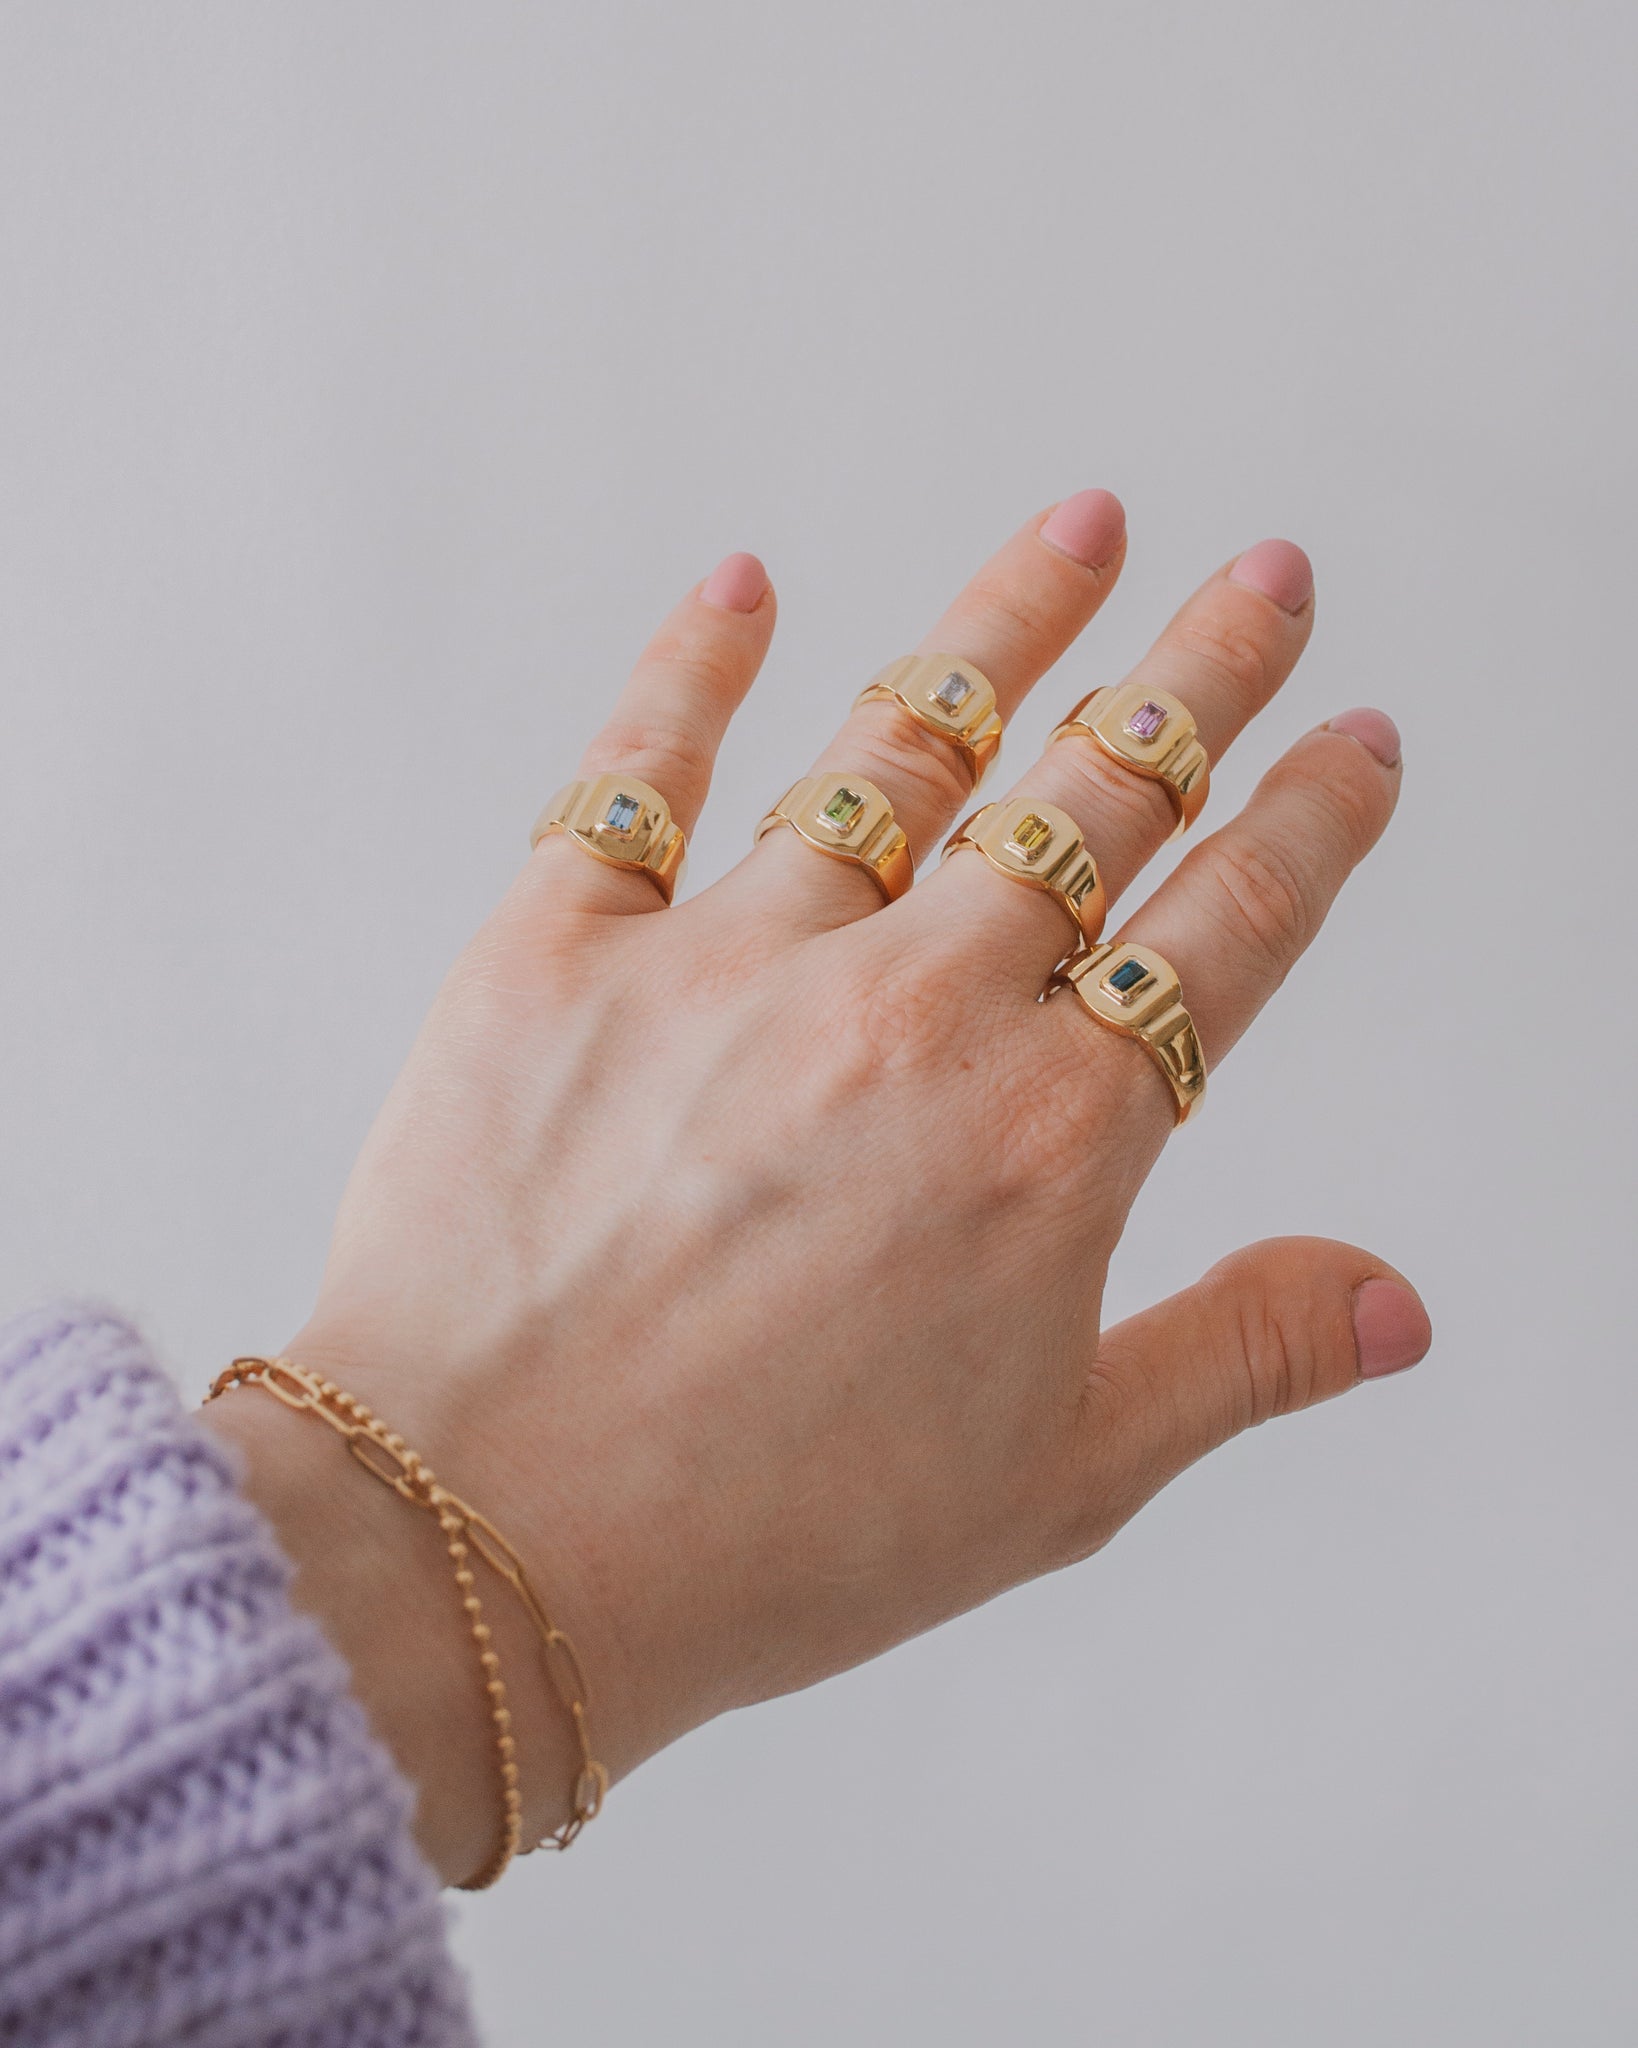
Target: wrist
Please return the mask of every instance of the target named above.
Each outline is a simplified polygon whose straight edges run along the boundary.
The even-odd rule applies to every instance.
[[[423,1851],[446,1882],[460,1882],[488,1862],[501,1830],[501,1786],[493,1716],[453,1566],[437,1521],[361,1471],[337,1434],[255,1388],[238,1388],[206,1406],[200,1419],[213,1433],[237,1446],[245,1466],[244,1490],[268,1518],[295,1571],[291,1597],[319,1622],[350,1668],[355,1695],[416,1795],[415,1833]],[[538,1639],[506,1587],[482,1586],[483,1615],[500,1661],[517,1753],[525,1846],[566,1819],[580,1756],[569,1721],[541,1666]]]
[[[425,1458],[443,1483],[471,1504],[515,1547],[554,1624],[571,1638],[588,1687],[593,1751],[616,1781],[694,1726],[742,1700],[713,1691],[714,1662],[702,1675],[699,1617],[651,1561],[656,1543],[679,1537],[675,1526],[656,1532],[654,1500],[668,1496],[660,1477],[639,1458],[636,1484],[624,1450],[645,1441],[641,1416],[622,1416],[617,1440],[586,1433],[582,1413],[550,1400],[551,1363],[533,1346],[510,1343],[503,1334],[419,1325],[407,1332],[373,1305],[317,1315],[288,1345],[291,1357],[357,1396]],[[550,1827],[565,1818],[578,1760],[569,1719],[541,1660],[537,1638],[525,1628],[502,1645],[507,1684],[518,1683],[569,1759],[550,1787]],[[486,1611],[513,1623],[516,1603],[498,1580],[480,1576]]]

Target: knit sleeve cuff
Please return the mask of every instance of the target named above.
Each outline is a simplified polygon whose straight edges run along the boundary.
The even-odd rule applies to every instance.
[[[289,1602],[290,1567],[263,1516],[239,1493],[233,1456],[191,1418],[129,1324],[95,1308],[36,1313],[0,1330],[0,2039],[19,2048],[123,2048],[190,2043],[226,2048],[468,2048],[473,2039],[463,1986],[447,1951],[438,1882],[411,1837],[412,1796],[349,1691],[347,1669],[316,1623]]]

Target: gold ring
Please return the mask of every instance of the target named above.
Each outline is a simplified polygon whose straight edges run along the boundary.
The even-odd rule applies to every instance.
[[[1186,1120],[1205,1095],[1206,1068],[1194,1023],[1182,1002],[1179,976],[1152,948],[1126,941],[1100,945],[1060,970],[1054,976],[1054,989],[1071,988],[1089,1015],[1104,1026],[1142,1043],[1164,1075],[1175,1097],[1178,1124]]]
[[[858,705],[878,698],[896,701],[925,729],[961,751],[974,790],[999,751],[1003,729],[992,684],[974,665],[949,654],[903,657],[886,666],[855,700]]]
[[[1136,683],[1098,689],[1077,705],[1049,737],[1054,742],[1075,734],[1089,737],[1121,764],[1164,785],[1179,814],[1173,837],[1193,823],[1207,799],[1210,775],[1208,756],[1198,738],[1193,714],[1172,694]]]
[[[1014,798],[987,804],[958,826],[943,850],[945,858],[965,847],[976,849],[1003,877],[1049,893],[1063,906],[1076,926],[1077,945],[1097,942],[1107,913],[1106,892],[1082,833],[1068,814],[1052,805]]]
[[[686,845],[684,833],[673,823],[667,802],[649,785],[628,776],[606,775],[571,783],[557,793],[538,818],[531,834],[531,850],[552,833],[562,832],[600,862],[646,875],[669,906],[682,871]]]
[[[876,786],[860,777],[816,776],[798,781],[761,820],[755,836],[758,841],[780,824],[791,826],[803,840],[827,856],[863,867],[876,883],[889,903],[903,896],[913,881],[913,864],[906,836],[896,822],[890,803]]]

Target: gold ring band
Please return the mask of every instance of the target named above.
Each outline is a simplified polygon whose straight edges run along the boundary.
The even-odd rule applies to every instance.
[[[757,842],[777,826],[786,825],[823,855],[865,868],[890,903],[905,895],[913,880],[914,867],[906,835],[898,825],[887,797],[872,783],[858,776],[813,776],[797,782],[762,819],[755,834]]]
[[[1175,1099],[1177,1123],[1184,1122],[1204,1098],[1207,1071],[1194,1023],[1181,999],[1180,981],[1174,969],[1153,949],[1130,941],[1101,944],[1056,973],[1053,991],[1070,988],[1097,1023],[1142,1044],[1166,1079]]]
[[[1095,862],[1075,821],[1057,806],[1015,798],[987,804],[957,827],[944,849],[944,858],[966,847],[980,852],[992,868],[1008,879],[1048,893],[1062,905],[1075,925],[1077,945],[1096,943],[1107,913],[1107,896]]]
[[[973,790],[998,754],[1003,730],[993,686],[978,668],[954,655],[937,654],[901,657],[882,670],[856,699],[856,705],[875,700],[894,700],[926,730],[958,748],[968,769]]]
[[[606,775],[571,783],[557,793],[538,818],[531,834],[531,850],[549,835],[562,832],[598,861],[645,875],[669,906],[681,874],[686,850],[685,834],[672,821],[668,803],[649,785],[628,776]]]
[[[1179,814],[1175,835],[1194,823],[1207,798],[1210,777],[1209,758],[1197,735],[1194,718],[1180,700],[1163,690],[1132,683],[1096,690],[1075,707],[1049,737],[1052,743],[1077,734],[1088,737],[1126,768],[1162,783]]]

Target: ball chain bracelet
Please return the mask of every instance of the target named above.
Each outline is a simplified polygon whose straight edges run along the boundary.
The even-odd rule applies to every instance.
[[[547,1678],[571,1718],[580,1755],[569,1819],[532,1846],[566,1849],[601,1808],[608,1784],[607,1770],[593,1757],[588,1726],[587,1690],[577,1654],[568,1636],[552,1624],[515,1551],[484,1516],[438,1482],[428,1465],[363,1405],[332,1382],[285,1358],[241,1357],[218,1374],[206,1397],[207,1402],[238,1386],[261,1386],[290,1409],[313,1413],[345,1439],[352,1454],[367,1471],[402,1498],[436,1516],[443,1534],[475,1645],[495,1734],[502,1792],[501,1834],[485,1865],[458,1888],[478,1891],[495,1883],[521,1848],[522,1824],[516,1748],[505,1686],[469,1560],[474,1552],[514,1591],[539,1638]]]

